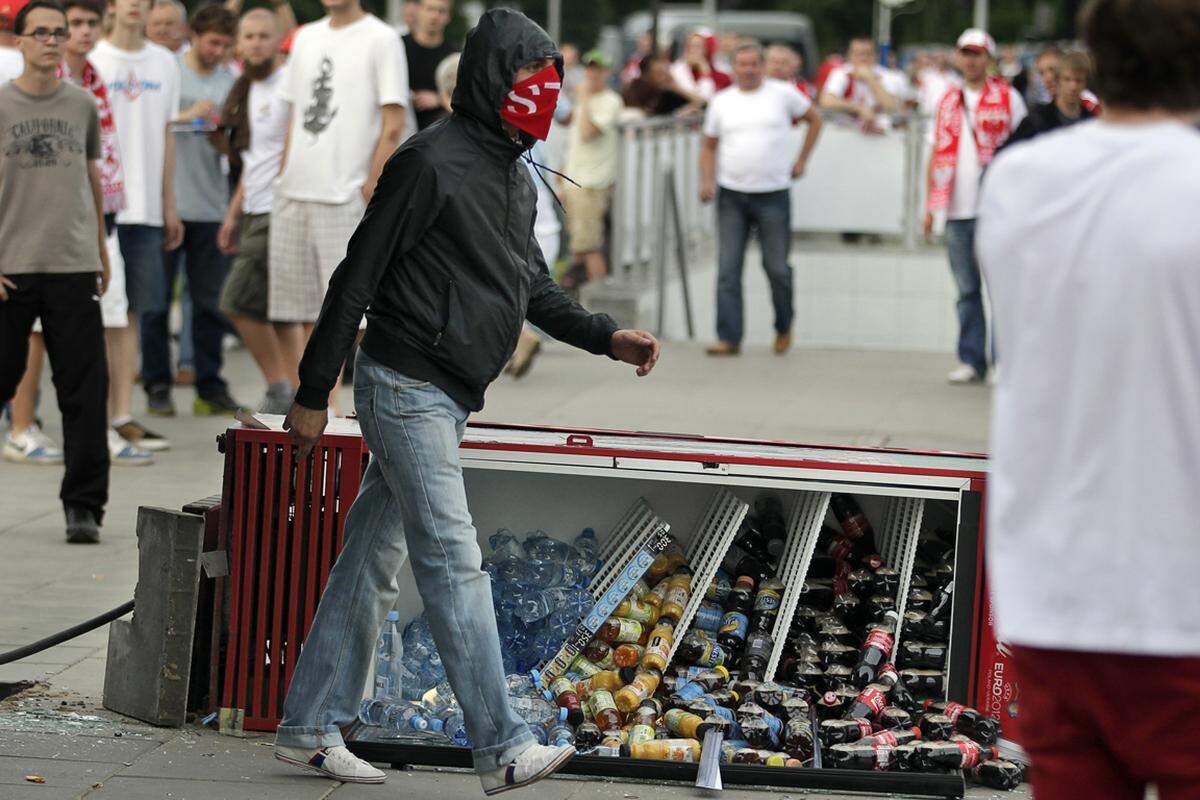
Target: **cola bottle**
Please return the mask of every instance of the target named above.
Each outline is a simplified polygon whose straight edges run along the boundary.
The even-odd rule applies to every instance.
[[[792,695],[784,699],[780,705],[779,713],[784,718],[788,720],[799,719],[809,721],[810,717],[810,706],[806,699],[799,695]]]
[[[731,545],[722,562],[722,569],[731,576],[748,576],[755,581],[770,574],[768,569],[762,560],[750,554],[736,544]]]
[[[862,602],[858,596],[850,592],[835,595],[832,611],[850,627],[858,627],[864,616],[864,608]]]
[[[823,721],[841,717],[843,708],[842,700],[836,692],[832,691],[825,691],[815,704],[818,719]]]
[[[822,664],[826,669],[835,664],[840,664],[849,666],[857,662],[858,650],[850,645],[843,644],[834,640],[823,640],[820,645],[819,652]]]
[[[906,604],[906,608],[916,612],[928,612],[932,608],[934,596],[926,590],[914,587],[910,589],[908,599]]]
[[[886,594],[876,594],[867,599],[865,606],[867,618],[874,621],[882,621],[888,612],[895,612],[897,607],[894,595]]]
[[[753,557],[765,562],[769,561],[770,557],[766,547],[767,539],[763,532],[757,527],[753,518],[747,518],[733,544]]]
[[[975,781],[990,788],[1000,790],[1011,790],[1017,788],[1024,778],[1024,768],[1018,763],[1000,759],[985,760],[971,769],[970,774]]]
[[[946,741],[954,735],[954,724],[949,717],[943,714],[923,714],[920,719],[918,724],[922,734],[922,738],[928,741]]]
[[[766,748],[778,747],[782,726],[781,720],[760,709],[758,714],[739,717],[739,725],[743,736],[753,747]]]
[[[844,494],[833,494],[830,498],[830,508],[839,524],[843,535],[852,540],[864,540],[874,542],[874,533],[870,523],[854,498]]]
[[[801,605],[797,607],[792,620],[791,631],[794,634],[799,634],[806,633],[810,634],[815,633],[818,621],[822,613],[818,609],[808,605]]]
[[[900,669],[901,682],[913,694],[924,697],[937,696],[944,696],[946,688],[944,675],[940,670],[910,669]]]
[[[846,590],[844,594],[857,598],[861,602],[860,611],[865,614],[865,601],[875,593],[875,586],[874,573],[867,569],[856,569],[848,573],[845,577]]]
[[[725,663],[728,658],[725,648],[711,639],[700,637],[693,632],[687,635],[681,642],[676,654],[679,663],[692,664],[703,667],[716,667]]]
[[[909,668],[935,670],[939,670],[944,666],[948,648],[946,644],[911,640],[905,640],[901,642],[899,655],[897,659],[899,665]]]
[[[889,705],[882,710],[877,719],[877,724],[884,729],[894,729],[911,727],[913,724],[913,716],[908,710],[893,705]]]
[[[818,729],[820,741],[825,748],[837,744],[852,743],[872,734],[872,726],[869,720],[863,719],[828,719],[819,723]]]
[[[806,579],[802,584],[798,602],[802,606],[817,610],[827,610],[831,608],[835,595],[832,582],[821,580]]]
[[[969,770],[986,761],[997,759],[998,755],[994,747],[984,746],[964,736],[955,736],[946,741],[927,741],[917,747],[916,760],[919,768],[928,772],[940,769],[958,769]]]
[[[884,744],[894,747],[922,739],[919,727],[912,726],[887,730],[877,731],[868,736],[863,737],[862,742]]]
[[[904,617],[904,631],[915,638],[933,641],[944,641],[948,639],[949,633],[949,619],[934,619],[929,613],[906,610]]]
[[[836,692],[838,691],[847,690],[853,695],[857,693],[852,687],[852,668],[843,663],[835,663],[825,668],[825,688]]]
[[[753,633],[748,637],[741,662],[741,668],[744,675],[750,679],[761,680],[766,670],[774,645],[774,641],[770,635],[765,633]]]
[[[854,674],[854,681],[857,686],[862,687],[873,682],[876,678],[881,667],[889,662],[894,644],[898,618],[894,612],[888,612],[884,617],[883,622],[873,625],[867,635]]]
[[[877,684],[868,684],[851,703],[844,714],[845,718],[861,718],[875,720],[887,705],[887,688]]]
[[[785,677],[792,683],[807,690],[814,695],[818,694],[818,689],[824,687],[825,673],[819,664],[806,661],[793,663],[784,673]]]
[[[779,715],[783,705],[785,697],[784,687],[772,681],[762,683],[755,691],[752,698],[754,702],[773,714]]]
[[[819,645],[815,636],[809,632],[796,632],[794,626],[785,646],[785,654],[801,661],[815,661],[819,659],[818,649]]]
[[[900,578],[899,571],[894,568],[886,566],[881,566],[874,570],[874,579],[875,593],[887,595],[894,598],[899,588]]]
[[[577,727],[575,732],[576,744],[581,750],[598,746],[602,739],[602,733],[598,725],[592,722],[583,722]]]
[[[994,744],[999,736],[1000,724],[998,720],[984,715],[977,710],[955,702],[938,702],[928,701],[924,704],[926,711],[943,714],[949,718],[956,732],[968,736],[981,744],[988,745]]]
[[[717,643],[728,653],[734,653],[740,651],[749,631],[749,619],[744,613],[737,611],[728,611],[722,619],[721,628],[717,637]]]
[[[753,611],[756,581],[751,575],[741,574],[737,578],[726,600],[725,607],[726,612],[738,612],[748,616]]]
[[[783,745],[786,752],[802,761],[812,758],[814,752],[815,738],[810,721],[806,718],[797,717],[788,720],[783,729]]]
[[[885,770],[889,768],[893,747],[889,745],[874,743],[865,743],[860,741],[852,744],[837,744],[830,746],[824,757],[825,762],[829,767],[837,769],[874,770]]]
[[[861,638],[843,624],[841,620],[833,616],[819,623],[817,635],[821,641],[832,641],[855,648],[860,644]]]

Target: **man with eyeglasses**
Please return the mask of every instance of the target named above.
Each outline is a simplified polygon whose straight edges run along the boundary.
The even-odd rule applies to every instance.
[[[55,0],[31,0],[15,17],[14,28],[25,63],[22,75],[0,88],[0,405],[11,399],[25,369],[29,337],[35,319],[41,318],[63,420],[66,469],[60,494],[65,509],[67,541],[73,543],[96,543],[108,493],[109,459],[107,440],[107,377],[100,298],[108,286],[109,265],[104,233],[101,179],[97,163],[101,156],[99,117],[91,94],[59,79],[58,70],[69,33],[65,11]]]

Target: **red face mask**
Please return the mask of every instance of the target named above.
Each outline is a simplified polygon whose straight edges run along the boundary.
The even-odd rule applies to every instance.
[[[540,140],[545,140],[548,135],[561,87],[561,81],[558,73],[554,66],[550,65],[527,79],[515,84],[506,97],[500,110],[501,118],[522,131],[526,132]]]

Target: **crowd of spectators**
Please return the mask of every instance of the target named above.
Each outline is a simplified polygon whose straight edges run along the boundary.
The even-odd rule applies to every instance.
[[[56,80],[85,90],[96,108],[99,149],[93,158],[100,183],[100,250],[89,263],[105,276],[96,292],[102,316],[93,341],[103,342],[106,375],[87,390],[100,393],[104,424],[84,439],[106,442],[108,458],[89,457],[90,470],[106,473],[109,465],[146,465],[172,446],[167,436],[135,417],[133,400],[140,383],[150,417],[176,416],[175,386],[194,386],[194,415],[233,415],[241,406],[223,376],[223,346],[235,334],[250,352],[263,378],[262,412],[285,413],[298,385],[297,367],[322,304],[326,287],[371,197],[384,163],[405,137],[449,114],[458,45],[446,35],[454,11],[451,0],[406,0],[400,31],[365,11],[359,0],[323,0],[326,17],[299,28],[287,0],[242,13],[240,0],[202,6],[190,16],[176,0],[4,0],[0,0],[0,83],[34,77],[26,46],[57,62]],[[540,195],[535,235],[568,288],[604,278],[621,120],[639,116],[706,117],[705,134],[712,142],[712,198],[720,188],[721,229],[739,242],[721,251],[724,280],[721,347],[735,353],[740,333],[740,264],[748,230],[774,243],[759,192],[780,193],[778,173],[804,169],[822,114],[876,135],[904,123],[913,110],[934,119],[945,97],[965,84],[961,50],[918,52],[901,71],[864,36],[810,69],[799,49],[783,41],[760,45],[732,33],[698,29],[681,38],[676,52],[643,38],[618,70],[605,52],[563,43],[563,88],[550,141],[532,150],[530,170]],[[990,71],[1014,86],[1010,132],[1014,141],[1093,115],[1099,106],[1087,89],[1087,58],[1050,46],[1028,64],[1010,47],[1003,49]],[[38,390],[49,345],[41,326],[50,311],[32,316],[29,329],[4,328],[6,352],[23,354],[13,385],[0,384],[10,423],[2,449],[7,460],[31,464],[83,462],[66,423],[62,448],[39,427]],[[811,131],[800,160],[766,166],[741,159],[734,145],[748,135],[756,147],[803,120]],[[785,302],[786,247],[767,268],[776,291],[777,333],[786,338],[791,310]],[[62,30],[25,32],[17,23],[26,4],[42,16],[64,14]],[[63,272],[43,254],[29,263],[0,262],[3,276]],[[509,372],[524,375],[539,347],[539,334],[525,331]],[[949,233],[961,228],[971,201],[962,187],[948,200]],[[967,154],[958,163],[956,188],[987,161]],[[18,180],[12,160],[0,164],[0,185]],[[54,372],[64,418],[68,411],[61,365]],[[972,375],[981,379],[987,366],[972,349]],[[738,55],[757,62],[737,77]],[[0,319],[16,306],[0,298]]]

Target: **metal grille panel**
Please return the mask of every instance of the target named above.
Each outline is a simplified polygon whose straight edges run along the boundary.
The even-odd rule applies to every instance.
[[[772,632],[774,645],[765,674],[765,681],[773,681],[786,645],[786,640],[791,624],[814,553],[830,501],[830,492],[803,492],[797,498],[788,521],[788,540],[776,576],[785,586],[779,614]]]

